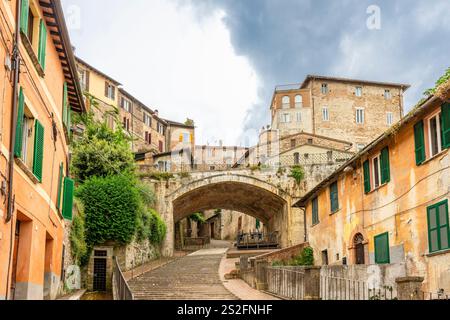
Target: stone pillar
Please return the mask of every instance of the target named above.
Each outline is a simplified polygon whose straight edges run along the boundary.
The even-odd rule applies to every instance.
[[[255,268],[256,288],[258,290],[265,290],[267,289],[266,268],[269,264],[267,260],[255,260]]]
[[[425,279],[422,277],[402,277],[396,279],[397,289],[397,296],[398,300],[423,300],[423,294],[421,290],[422,283]]]
[[[304,276],[304,300],[319,300],[320,298],[320,273],[321,267],[317,266],[310,266],[312,267],[307,267],[303,270],[305,271]]]

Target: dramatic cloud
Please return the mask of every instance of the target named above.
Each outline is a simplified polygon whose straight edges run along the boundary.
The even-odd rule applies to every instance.
[[[64,0],[65,5],[72,3],[80,5],[83,13],[82,31],[71,31],[79,54],[118,78],[134,93],[147,102],[158,107],[164,115],[181,120],[188,116],[195,118],[202,132],[212,140],[220,136],[228,143],[232,143],[247,130],[254,134],[262,126],[270,123],[269,106],[274,87],[278,84],[300,83],[308,73],[407,83],[413,85],[404,98],[409,109],[449,66],[450,1],[446,0],[423,1],[417,0],[345,0],[341,1],[321,0],[272,0],[136,1],[94,1]],[[370,30],[367,26],[368,6],[379,6],[381,21],[380,29]]]

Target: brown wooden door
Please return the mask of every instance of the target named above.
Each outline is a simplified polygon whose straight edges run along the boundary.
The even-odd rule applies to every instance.
[[[15,298],[16,280],[17,272],[18,252],[20,236],[20,221],[17,220],[16,225],[15,234],[15,238],[13,252],[13,260],[11,280],[11,296],[13,300]]]
[[[355,246],[356,254],[356,264],[361,265],[365,264],[365,260],[364,245],[361,243],[360,243]]]

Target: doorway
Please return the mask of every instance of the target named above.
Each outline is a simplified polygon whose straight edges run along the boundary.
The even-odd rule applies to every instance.
[[[365,255],[364,242],[364,238],[362,234],[358,233],[359,234],[356,234],[354,238],[355,258],[355,264],[360,265],[364,265],[365,263]]]
[[[20,231],[21,223],[18,219],[16,222],[15,233],[14,245],[13,252],[13,263],[12,267],[11,286],[11,298],[15,300],[15,294],[17,278],[17,273],[18,255],[19,247],[20,235]]]
[[[215,235],[215,224],[213,221],[210,225],[211,240],[212,239],[214,239]]]
[[[93,286],[93,291],[100,292],[105,292],[106,290],[106,278],[107,256],[107,251],[101,250],[95,250],[94,255],[94,263]]]
[[[45,300],[50,300],[52,297],[52,281],[53,249],[53,239],[48,232],[47,234],[46,232],[45,254],[44,277],[44,282],[43,295]]]
[[[322,253],[322,265],[327,266],[329,263],[328,256],[328,252],[327,250],[323,250]]]

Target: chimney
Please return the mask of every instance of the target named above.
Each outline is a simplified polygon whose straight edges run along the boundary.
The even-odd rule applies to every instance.
[[[159,111],[156,109],[154,112],[156,116],[159,116]]]

